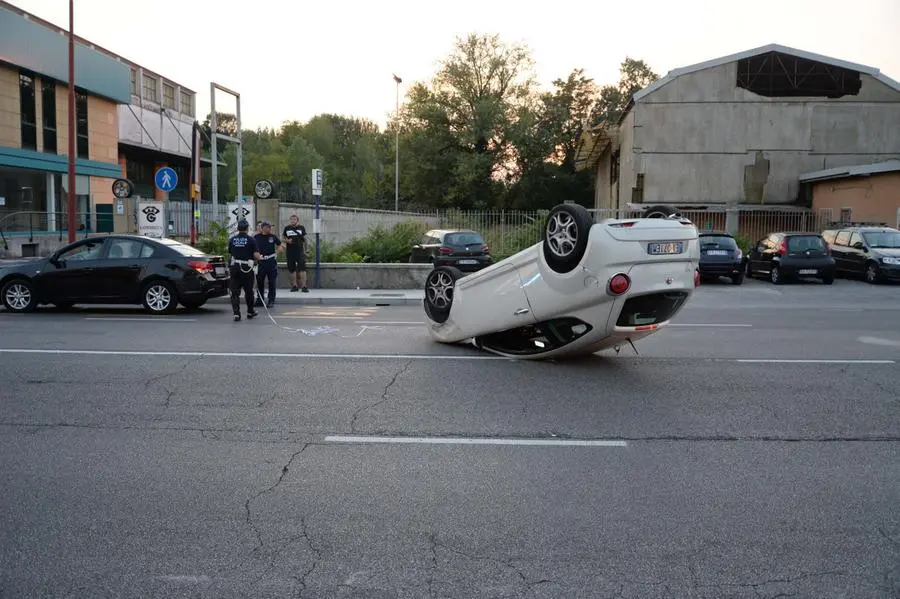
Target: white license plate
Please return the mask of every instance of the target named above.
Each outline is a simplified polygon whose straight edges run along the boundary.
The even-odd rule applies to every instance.
[[[647,249],[649,255],[662,255],[681,254],[683,251],[683,242],[675,242],[673,243],[649,243]]]
[[[813,275],[817,274],[818,271],[815,269],[802,269],[797,272],[801,275]]]
[[[478,261],[474,260],[461,260],[460,259],[459,264],[464,265],[474,265],[478,264]]]
[[[706,253],[709,255],[721,256],[725,256],[728,255],[728,251],[724,250],[710,250]]]
[[[220,266],[216,266],[215,268],[215,272],[216,276],[223,276],[227,273],[225,267]]]

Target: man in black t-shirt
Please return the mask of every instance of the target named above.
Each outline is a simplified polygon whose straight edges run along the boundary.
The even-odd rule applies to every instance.
[[[299,220],[296,214],[290,216],[290,224],[284,228],[282,238],[286,244],[286,258],[288,270],[291,275],[292,286],[290,291],[294,292],[298,291],[298,279],[303,292],[308,292],[307,283],[306,260],[305,253],[306,231],[304,227],[298,224]]]
[[[271,233],[271,224],[263,220],[261,224],[261,232],[254,236],[255,243],[261,256],[258,263],[257,286],[257,300],[261,305],[266,282],[268,279],[268,292],[265,297],[267,307],[273,307],[276,297],[277,273],[277,247],[281,245],[281,240]]]

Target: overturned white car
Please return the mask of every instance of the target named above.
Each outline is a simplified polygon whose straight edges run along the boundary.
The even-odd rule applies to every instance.
[[[471,340],[477,347],[504,356],[523,359],[541,359],[588,354],[645,337],[665,327],[680,310],[699,284],[699,244],[697,227],[675,214],[662,218],[606,219],[596,224],[588,211],[579,205],[565,204],[554,207],[548,215],[542,241],[486,268],[467,275],[452,267],[436,267],[426,279],[424,306],[426,325],[433,339],[447,344]]]

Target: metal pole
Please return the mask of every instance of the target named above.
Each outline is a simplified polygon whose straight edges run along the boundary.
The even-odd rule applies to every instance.
[[[395,186],[395,211],[399,211],[399,129],[400,125],[399,116],[399,86],[402,80],[398,76],[394,75],[394,79],[396,83],[395,117]]]
[[[212,192],[213,212],[214,218],[218,216],[218,194],[217,171],[217,123],[215,101],[216,86],[214,82],[210,84],[210,91],[211,113],[210,119],[211,137],[211,150],[210,154],[211,162],[211,176]]]
[[[321,226],[320,217],[320,207],[321,195],[316,195],[315,208],[315,216],[316,230],[315,232],[316,248],[315,256],[316,260],[316,289],[321,289],[320,252],[320,230]]]
[[[242,144],[241,121],[241,100],[238,94],[236,97],[236,137],[238,138],[236,164],[237,202],[243,202],[242,172]]]
[[[75,242],[76,236],[75,222],[76,218],[76,130],[76,106],[74,64],[74,0],[69,0],[69,46],[68,83],[69,87],[68,108],[69,129],[68,158],[68,239],[69,243]]]
[[[196,203],[195,180],[198,176],[198,170],[196,164],[196,154],[198,150],[197,145],[197,137],[196,133],[197,123],[195,120],[192,126],[191,163],[189,180],[190,214],[191,224],[190,229],[191,243],[192,247],[196,245],[196,221],[195,217]]]

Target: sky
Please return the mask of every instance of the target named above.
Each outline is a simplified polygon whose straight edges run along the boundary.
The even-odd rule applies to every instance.
[[[458,38],[470,33],[497,34],[508,43],[525,43],[532,51],[538,83],[545,87],[579,67],[599,84],[616,84],[620,62],[627,56],[645,60],[660,77],[673,69],[771,43],[779,44],[873,67],[900,81],[900,0],[758,0],[743,2],[724,0],[644,0],[628,9],[628,3],[585,0],[546,3],[500,0],[413,1],[409,0],[154,0],[148,3],[125,0],[74,0],[76,34],[197,92],[197,117],[202,121],[210,110],[210,81],[241,93],[243,128],[277,127],[289,120],[303,121],[324,112],[367,118],[383,126],[395,107],[397,87],[392,74],[401,76],[400,103],[410,82],[429,81]],[[8,0],[14,5],[64,28],[68,28],[68,0]],[[235,103],[228,95],[216,93],[217,110],[233,113]]]

